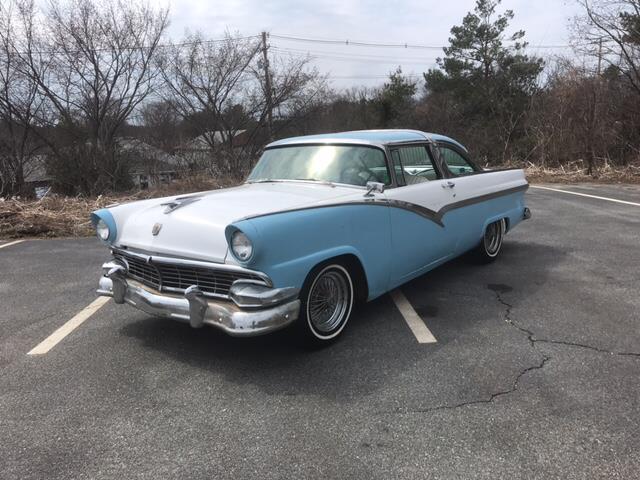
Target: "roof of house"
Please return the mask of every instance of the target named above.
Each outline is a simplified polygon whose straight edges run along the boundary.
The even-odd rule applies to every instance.
[[[51,180],[51,176],[47,173],[45,164],[44,160],[44,156],[40,155],[36,155],[25,163],[24,167],[25,183],[35,183],[48,182]]]
[[[445,141],[454,144],[463,149],[467,150],[463,145],[449,137],[438,134],[406,129],[382,129],[380,130],[365,130],[313,135],[294,137],[280,140],[270,143],[267,147],[274,147],[299,144],[320,143],[349,143],[382,146],[390,144],[398,143],[422,141],[432,142],[439,141]]]
[[[132,137],[118,137],[117,142],[122,152],[131,154],[129,166],[130,174],[143,173],[150,170],[157,171],[174,171],[179,164],[179,159],[172,155],[138,138]]]
[[[248,130],[241,129],[231,133],[231,135],[225,131],[211,131],[200,135],[190,140],[178,148],[181,150],[210,150],[212,144],[216,145],[221,144],[229,140],[232,135],[234,144],[235,144],[238,137]]]

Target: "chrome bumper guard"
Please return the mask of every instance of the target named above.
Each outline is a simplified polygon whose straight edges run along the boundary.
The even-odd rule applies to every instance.
[[[232,285],[229,293],[230,301],[208,298],[195,284],[186,289],[183,295],[155,291],[126,276],[127,271],[124,265],[116,261],[103,263],[103,275],[99,282],[98,295],[113,297],[115,303],[120,304],[127,303],[151,315],[171,318],[188,323],[195,328],[210,325],[220,329],[233,336],[252,336],[264,334],[284,327],[298,318],[300,306],[297,289],[292,287],[276,289],[251,281],[238,280]]]

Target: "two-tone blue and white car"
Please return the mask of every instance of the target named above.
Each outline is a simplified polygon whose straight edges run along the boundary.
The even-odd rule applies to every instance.
[[[505,234],[531,215],[523,197],[528,184],[521,169],[486,171],[475,164],[462,144],[442,135],[409,130],[370,130],[291,138],[270,143],[244,184],[231,188],[119,205],[94,212],[91,217],[99,238],[111,248],[112,259],[104,264],[98,292],[152,315],[186,321],[196,328],[207,324],[237,336],[259,335],[294,324],[303,337],[320,344],[334,340],[343,331],[358,301],[371,301],[455,257],[473,249],[486,262],[498,257]]]

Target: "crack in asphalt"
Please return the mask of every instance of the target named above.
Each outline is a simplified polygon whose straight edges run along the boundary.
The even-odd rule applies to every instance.
[[[609,354],[610,355],[627,356],[640,357],[640,353],[632,352],[619,352],[605,349],[585,344],[574,342],[561,340],[547,339],[539,339],[535,337],[535,333],[530,330],[525,328],[513,321],[511,317],[511,310],[514,307],[503,299],[499,291],[495,291],[497,301],[506,307],[505,321],[519,330],[526,334],[531,346],[535,348],[535,343],[543,343],[568,346],[577,347],[591,350],[596,352]]]
[[[550,357],[544,355],[540,363],[526,368],[519,373],[512,385],[509,389],[492,393],[488,398],[468,401],[452,405],[443,405],[421,409],[415,409],[407,410],[403,413],[426,413],[443,410],[451,410],[473,405],[492,403],[495,399],[513,393],[517,391],[520,379],[526,374],[532,371],[544,368],[545,364],[550,360]],[[399,414],[404,412],[395,412]]]
[[[511,311],[513,306],[504,300],[498,291],[495,291],[496,297],[499,303],[505,307],[504,320],[506,322],[526,335],[530,346],[538,352],[542,358],[540,363],[526,368],[520,371],[509,389],[499,391],[493,393],[487,398],[467,401],[452,405],[443,405],[421,409],[410,410],[413,413],[425,413],[443,410],[451,410],[473,405],[484,404],[489,404],[498,398],[516,392],[520,381],[523,376],[532,371],[542,369],[551,358],[544,354],[537,349],[535,336],[533,332],[515,322],[511,317]]]
[[[452,410],[468,406],[482,404],[490,404],[497,398],[517,392],[520,380],[523,376],[532,371],[542,369],[551,358],[551,357],[539,351],[536,345],[538,343],[543,343],[576,347],[587,349],[597,352],[611,355],[628,356],[640,358],[640,353],[630,352],[617,352],[579,343],[559,340],[547,339],[537,339],[534,332],[524,327],[513,320],[511,313],[513,306],[504,300],[500,292],[495,290],[494,291],[498,302],[505,307],[504,321],[526,335],[530,345],[535,351],[541,355],[542,359],[539,364],[527,367],[519,372],[510,388],[493,393],[487,398],[467,401],[451,405],[442,405],[420,409],[416,409],[406,410],[403,412],[398,409],[395,413],[426,413],[444,410]]]

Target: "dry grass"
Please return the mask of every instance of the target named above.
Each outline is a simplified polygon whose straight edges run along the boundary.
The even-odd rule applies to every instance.
[[[90,236],[94,234],[89,218],[91,212],[114,203],[121,203],[143,199],[175,195],[199,191],[211,190],[236,185],[234,179],[212,180],[208,177],[191,177],[161,188],[114,196],[100,196],[96,198],[66,197],[51,195],[40,200],[0,199],[0,238],[45,237]],[[533,183],[577,183],[581,182],[618,183],[640,183],[640,167],[632,166],[622,169],[614,169],[607,166],[599,170],[597,176],[586,175],[586,169],[579,162],[564,168],[543,168],[533,165],[526,167],[527,179]]]
[[[0,198],[0,238],[45,237],[90,236],[94,234],[89,217],[91,212],[114,203],[121,203],[149,198],[161,197],[214,189],[232,186],[235,182],[230,179],[214,181],[205,177],[193,177],[161,188],[114,196],[100,196],[96,198],[66,197],[55,195],[51,195],[39,200],[24,200],[17,198],[5,200]]]
[[[621,183],[634,184],[640,184],[640,166],[635,166],[631,165],[624,168],[614,168],[607,164],[599,168],[593,175],[589,175],[586,167],[583,162],[579,161],[563,167],[550,168],[529,164],[525,169],[528,181],[532,183],[562,183],[566,184],[577,183],[594,183],[617,184]]]

